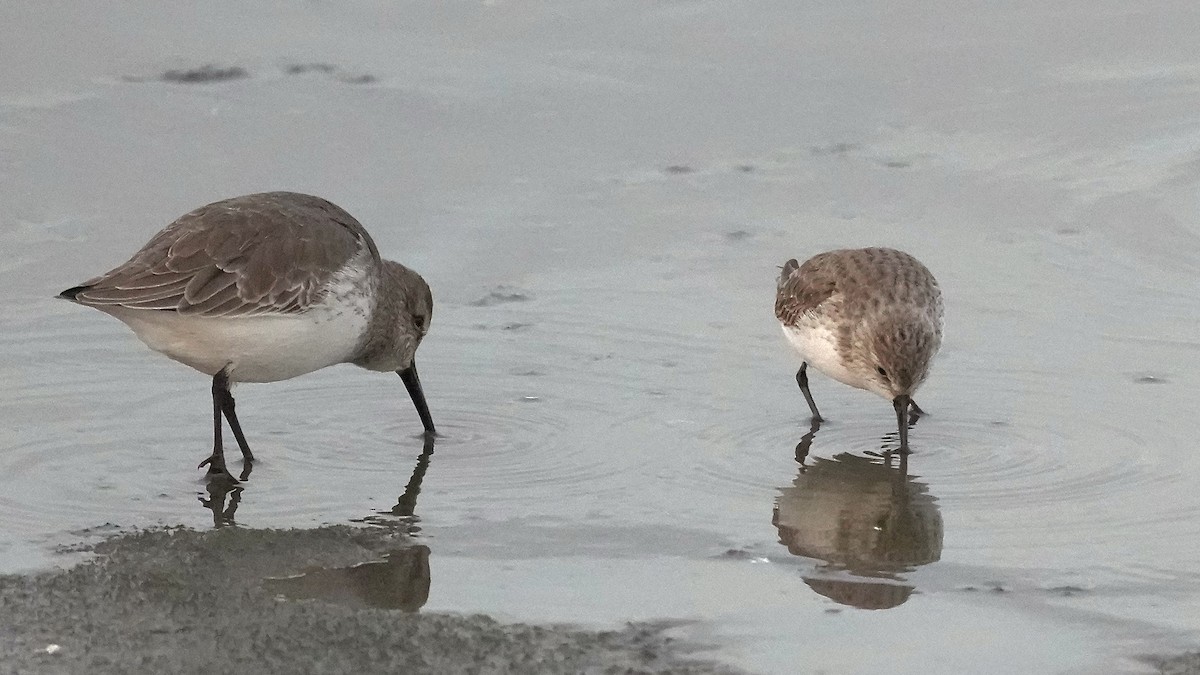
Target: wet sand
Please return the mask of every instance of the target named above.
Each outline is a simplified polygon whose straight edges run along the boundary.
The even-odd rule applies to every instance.
[[[427,560],[396,559],[394,570],[430,569],[422,615],[485,613],[507,624],[569,623],[600,631],[629,622],[684,621],[671,635],[718,649],[705,657],[760,673],[1155,672],[1150,658],[1192,654],[1200,647],[1200,454],[1195,451],[1199,402],[1200,70],[1195,57],[1196,4],[1159,2],[788,4],[747,9],[739,3],[398,3],[364,0],[331,7],[213,2],[186,8],[139,1],[118,8],[10,3],[0,8],[0,270],[0,572],[36,573],[76,561],[58,547],[138,527],[311,529],[345,524],[397,527],[429,551]],[[119,322],[51,298],[65,287],[119,262],[178,214],[220,198],[276,188],[328,196],[364,222],[383,253],[423,273],[437,298],[431,330],[417,358],[441,439],[430,457],[398,378],[337,367],[286,383],[238,388],[238,412],[259,462],[241,492],[214,502],[194,467],[211,449],[208,381],[147,351]],[[896,442],[888,403],[815,376],[811,387],[829,421],[812,432],[793,376],[797,367],[771,314],[777,265],[828,248],[869,245],[907,249],[931,268],[947,294],[947,339],[919,400],[928,413],[911,432],[914,453],[904,471],[879,459]]]
[[[1162,675],[1193,675],[1200,672],[1200,652],[1168,657],[1152,657],[1147,660]]]
[[[200,532],[183,529],[150,531],[118,536],[92,548],[97,558],[64,571],[0,577],[0,630],[4,643],[0,673],[206,673],[237,672],[278,673],[314,672],[405,673],[734,673],[731,669],[694,659],[696,649],[667,636],[670,625],[631,625],[605,632],[498,622],[482,615],[416,614],[429,589],[428,549],[382,529],[338,526],[305,530],[256,530],[229,528]]]

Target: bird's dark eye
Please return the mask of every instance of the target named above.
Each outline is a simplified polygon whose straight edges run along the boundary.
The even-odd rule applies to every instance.
[[[887,371],[882,367],[877,367],[876,369],[879,375],[885,377],[887,377]]]
[[[414,325],[420,330],[424,330],[425,328],[427,317],[423,315],[414,315],[413,317]]]

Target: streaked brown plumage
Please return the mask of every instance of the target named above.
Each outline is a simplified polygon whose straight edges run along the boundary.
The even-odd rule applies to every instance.
[[[820,371],[844,383],[876,393],[892,401],[897,410],[902,449],[907,451],[907,411],[912,395],[927,377],[931,362],[941,344],[944,303],[936,280],[926,267],[907,253],[888,248],[837,249],[814,256],[801,265],[794,259],[785,263],[778,281],[775,312],[788,339],[804,359],[796,378],[815,419],[821,419],[808,387],[806,368],[810,362]]]

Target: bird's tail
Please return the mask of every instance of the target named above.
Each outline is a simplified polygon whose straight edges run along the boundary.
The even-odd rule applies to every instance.
[[[799,262],[795,259],[789,259],[781,268],[781,272],[776,286],[781,290],[791,277],[799,268]]]
[[[89,285],[85,284],[79,286],[73,287],[63,291],[55,297],[58,297],[56,298],[79,302],[78,301],[77,295],[82,292],[88,289]]]

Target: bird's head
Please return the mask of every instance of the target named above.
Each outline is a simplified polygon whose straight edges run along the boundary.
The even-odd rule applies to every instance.
[[[893,401],[899,396],[910,397],[926,378],[934,356],[940,345],[940,329],[926,313],[900,308],[889,308],[873,315],[861,324],[860,334],[855,338],[856,365],[869,390]]]
[[[384,260],[378,301],[372,319],[374,325],[360,356],[356,363],[365,368],[378,371],[394,370],[403,380],[428,435],[434,434],[435,430],[415,365],[415,352],[429,329],[432,315],[433,301],[430,287],[418,273],[398,263]]]
[[[402,370],[413,365],[416,350],[429,329],[432,315],[433,300],[430,288],[418,273],[398,263],[384,260],[383,265],[383,275],[381,293],[375,311],[384,324],[377,327],[386,339],[380,339],[369,351],[369,362],[360,364],[372,370]]]

